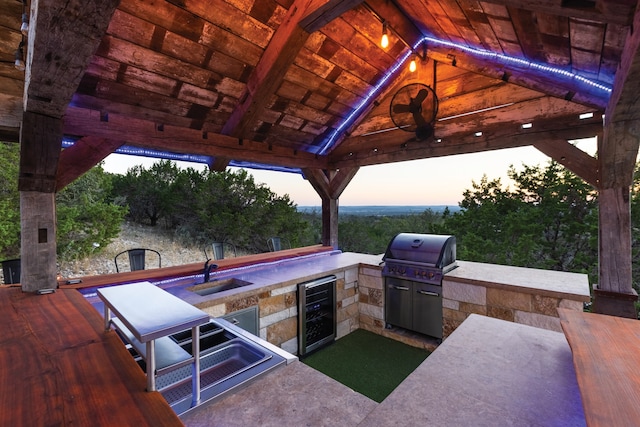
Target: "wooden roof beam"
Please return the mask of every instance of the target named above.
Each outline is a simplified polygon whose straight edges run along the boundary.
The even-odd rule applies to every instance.
[[[560,16],[570,18],[570,17],[600,22],[622,25],[629,25],[632,19],[635,2],[627,0],[596,0],[594,8],[563,6],[561,0],[483,0],[483,2],[503,5],[512,8],[520,9]]]
[[[561,164],[595,188],[599,188],[599,168],[597,159],[589,155],[564,139],[558,139],[554,140],[545,138],[534,144],[534,147]],[[602,138],[602,131],[597,137]]]
[[[222,129],[221,134],[243,138],[253,126],[283,81],[286,71],[292,64],[313,30],[323,25],[343,13],[346,7],[350,8],[362,1],[316,0],[296,0],[289,8],[287,14],[273,36],[258,63],[249,78],[244,92],[234,110]],[[223,169],[228,163],[227,159],[217,158],[215,165],[216,169]]]
[[[303,169],[304,176],[310,183],[322,199],[328,199],[337,200],[360,168],[356,167],[345,167],[338,170],[334,170],[330,171],[313,168],[307,168]]]
[[[24,110],[59,118],[63,116],[67,106],[71,100],[89,63],[98,47],[120,0],[51,0],[31,2],[27,55],[27,68],[25,78],[25,99]]]
[[[341,168],[347,166],[362,166],[446,156],[533,145],[545,140],[556,141],[587,138],[602,134],[602,123],[599,117],[578,121],[576,114],[534,121],[534,127],[530,129],[522,129],[522,121],[500,122],[482,128],[482,135],[478,136],[468,130],[458,133],[451,133],[439,143],[433,140],[423,141],[416,141],[411,134],[400,130],[367,137],[355,137],[349,140],[351,147],[360,147],[350,152],[331,153],[329,164],[331,168]],[[436,135],[439,130],[436,124]]]
[[[326,157],[267,144],[188,128],[157,124],[151,121],[132,118],[124,115],[112,114],[102,118],[98,111],[70,107],[64,119],[64,134],[71,136],[80,136],[91,135],[95,137],[120,141],[128,145],[166,151],[210,156],[288,167],[318,167],[325,168],[327,164]]]
[[[59,191],[89,170],[122,145],[123,141],[88,136],[76,141],[74,145],[63,150],[60,154],[57,173],[56,184],[56,191]]]
[[[601,188],[613,188],[630,186],[633,181],[633,173],[640,143],[640,100],[637,95],[640,91],[640,30],[640,8],[637,8],[631,28],[637,30],[628,33],[619,67],[616,73],[613,92],[606,109],[604,138],[599,143],[598,149],[601,175]]]

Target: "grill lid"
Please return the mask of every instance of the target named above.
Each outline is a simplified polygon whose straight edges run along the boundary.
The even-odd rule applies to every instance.
[[[383,261],[388,259],[401,260],[422,263],[441,269],[455,263],[456,259],[456,241],[455,236],[447,235],[417,234],[413,233],[400,233],[391,240],[383,257]]]

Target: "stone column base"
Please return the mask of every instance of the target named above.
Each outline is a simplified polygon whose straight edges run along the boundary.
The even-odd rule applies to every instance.
[[[638,299],[638,293],[632,288],[632,294],[627,294],[601,290],[596,287],[598,286],[594,284],[593,289],[594,295],[593,312],[600,314],[610,315],[627,318],[637,319],[638,315],[636,310],[635,303]]]

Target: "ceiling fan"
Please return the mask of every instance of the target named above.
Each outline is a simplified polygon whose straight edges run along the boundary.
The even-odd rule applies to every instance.
[[[434,91],[430,86],[420,83],[411,83],[400,88],[394,95],[391,101],[390,108],[390,116],[393,122],[398,128],[408,132],[415,132],[416,139],[420,141],[426,140],[432,136],[434,132],[434,126],[438,108],[438,100]]]

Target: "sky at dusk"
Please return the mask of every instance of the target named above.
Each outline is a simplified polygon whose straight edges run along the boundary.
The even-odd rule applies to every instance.
[[[426,159],[383,165],[361,167],[339,199],[340,205],[344,206],[367,205],[442,205],[457,206],[461,200],[464,190],[472,188],[472,181],[479,182],[485,173],[490,181],[499,177],[503,185],[513,185],[506,174],[511,164],[520,172],[523,165],[545,167],[550,159],[532,146],[517,148]],[[320,206],[321,200],[310,184],[299,174],[248,169],[257,183],[264,183],[275,193],[281,196],[287,194],[294,203],[300,206]],[[149,167],[158,160],[126,155],[112,154],[105,159],[103,168],[107,171],[114,173],[125,173],[130,167],[139,164]],[[596,151],[596,143],[594,138],[577,142],[578,147],[593,156]],[[207,166],[195,163],[177,162],[179,167],[191,167],[201,170]]]

